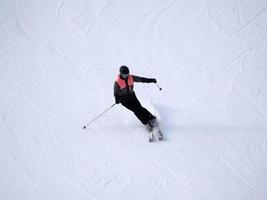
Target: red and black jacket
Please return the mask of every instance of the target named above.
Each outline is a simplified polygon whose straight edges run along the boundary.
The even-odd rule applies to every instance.
[[[152,79],[148,78],[141,77],[129,74],[129,75],[125,80],[122,76],[118,75],[114,84],[114,94],[116,101],[123,102],[125,102],[133,100],[133,98],[136,98],[135,95],[133,88],[134,90],[134,82],[137,82],[150,83]]]

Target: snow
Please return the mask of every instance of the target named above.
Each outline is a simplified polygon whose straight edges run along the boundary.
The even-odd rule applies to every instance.
[[[145,199],[188,200],[267,200],[267,48],[267,2],[263,0],[211,0],[152,0],[133,1],[115,0],[52,0],[0,0],[0,154],[0,200],[6,200],[63,199],[84,200],[120,199],[127,200]],[[155,84],[135,84],[135,91],[142,104],[159,118],[165,138],[163,142],[148,143],[148,135],[144,127],[133,115],[120,105],[116,105],[84,131],[82,127],[114,103],[113,84],[120,65],[127,65],[133,74],[148,77],[155,77],[163,90],[159,91]]]

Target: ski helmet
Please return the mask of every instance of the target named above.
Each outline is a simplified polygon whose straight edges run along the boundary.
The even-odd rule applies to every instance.
[[[129,74],[129,68],[126,66],[121,66],[119,70],[120,70],[120,74]]]

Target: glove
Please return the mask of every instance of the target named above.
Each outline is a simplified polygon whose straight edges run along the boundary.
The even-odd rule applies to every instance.
[[[115,103],[117,104],[121,103],[120,102],[119,98],[115,98]]]
[[[152,83],[157,83],[157,80],[153,78],[151,78],[147,80],[149,81],[147,82]]]

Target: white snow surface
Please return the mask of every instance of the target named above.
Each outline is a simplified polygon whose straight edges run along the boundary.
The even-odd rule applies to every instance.
[[[259,0],[97,0],[0,0],[0,200],[144,200],[267,200],[267,0]],[[146,129],[133,114],[120,105],[115,106],[85,130],[82,127],[114,103],[113,84],[121,65],[128,65],[132,74],[156,79],[163,90],[159,91],[155,84],[135,83],[135,91],[142,105],[158,116],[165,137],[165,141],[149,143]]]

